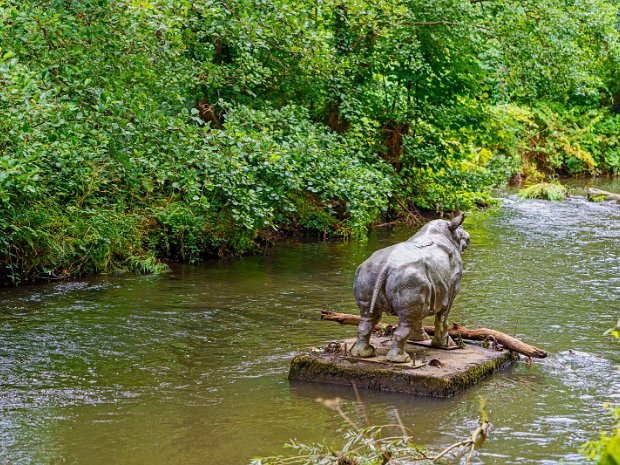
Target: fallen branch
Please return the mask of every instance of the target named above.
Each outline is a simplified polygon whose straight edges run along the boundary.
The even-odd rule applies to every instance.
[[[620,194],[610,192],[594,188],[588,188],[587,193],[588,199],[591,200],[598,197],[603,197],[607,200],[615,200],[620,202]]]
[[[469,329],[459,325],[455,324],[447,331],[452,338],[460,337],[464,339],[475,340],[485,340],[491,337],[495,339],[501,345],[508,349],[528,357],[541,358],[547,357],[547,352],[543,350],[525,343],[516,338],[495,330],[485,328]],[[341,324],[357,325],[361,318],[357,315],[342,313],[322,311],[320,318],[324,320],[335,321]],[[385,331],[389,325],[381,324],[377,324],[374,328],[375,331]],[[424,330],[430,335],[434,335],[434,326],[424,326]]]
[[[427,464],[436,463],[450,454],[451,461],[446,463],[455,463],[456,456],[467,453],[465,464],[469,465],[477,446],[486,439],[489,423],[483,413],[478,427],[472,433],[469,438],[458,442],[445,448],[438,454],[433,456],[430,452],[413,443],[411,432],[403,423],[397,410],[393,410],[398,423],[379,426],[360,427],[345,411],[343,399],[338,398],[319,398],[318,401],[328,408],[337,412],[351,430],[345,434],[346,444],[341,448],[328,447],[324,444],[314,444],[308,445],[291,441],[290,447],[298,451],[299,455],[287,457],[279,456],[254,459],[250,464],[255,465],[266,463],[273,465],[305,465],[311,463],[329,463],[348,464],[369,463],[396,464],[421,462]],[[356,397],[356,403],[360,408],[365,408],[363,400],[358,391],[357,386],[352,383]],[[400,428],[402,436],[386,436],[384,430],[396,428]]]
[[[481,418],[480,424],[476,430],[472,434],[470,441],[470,451],[466,459],[466,465],[470,465],[471,460],[475,451],[475,447],[485,441],[488,435],[489,421],[485,418]]]
[[[465,464],[470,465],[473,456],[475,452],[476,447],[484,442],[488,435],[489,422],[485,410],[486,401],[482,398],[480,400],[480,421],[478,426],[471,434],[470,438],[451,445],[446,448],[432,459],[432,463],[435,463],[444,457],[449,453],[454,450],[461,452],[463,448],[470,448],[466,458]]]
[[[483,418],[480,422],[480,424],[472,433],[470,438],[451,445],[446,448],[436,456],[432,458],[432,462],[435,463],[450,452],[455,449],[462,447],[469,447],[470,449],[469,453],[466,459],[466,463],[469,464],[474,453],[476,445],[487,437],[489,424],[487,420]]]

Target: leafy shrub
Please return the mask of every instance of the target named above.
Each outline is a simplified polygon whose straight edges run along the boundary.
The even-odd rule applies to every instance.
[[[172,6],[144,9],[137,3],[86,2],[82,4],[9,2],[0,7],[0,42],[5,48],[0,55],[0,102],[6,111],[0,112],[0,241],[0,280],[7,281],[62,277],[127,269],[151,273],[165,269],[156,256],[193,260],[205,256],[254,251],[276,231],[303,229],[363,237],[369,225],[386,209],[393,185],[391,169],[371,155],[365,140],[355,131],[340,135],[311,120],[307,110],[291,104],[276,110],[264,104],[259,111],[242,104],[220,103],[227,110],[224,127],[214,131],[200,118],[189,97],[197,83]]]
[[[148,272],[164,270],[158,258],[190,259],[256,251],[277,236],[293,230],[363,239],[369,227],[387,213],[391,219],[415,207],[442,212],[492,204],[491,188],[524,169],[535,175],[619,171],[618,118],[600,106],[605,78],[615,86],[613,59],[617,51],[616,6],[604,0],[589,0],[566,11],[560,1],[544,0],[544,18],[529,17],[527,6],[500,2],[487,10],[470,1],[368,2],[260,2],[232,0],[228,2],[85,0],[80,2],[5,0],[0,7],[0,282],[130,269]],[[540,56],[539,43],[530,39],[542,31],[555,39],[540,69],[529,64]]]
[[[484,410],[484,400],[481,399],[481,416],[479,426],[474,430],[469,438],[451,445],[436,453],[411,441],[411,433],[403,424],[396,411],[397,424],[382,426],[368,426],[364,428],[359,427],[344,410],[342,399],[338,398],[328,399],[316,399],[327,407],[336,411],[351,429],[343,433],[341,441],[345,444],[341,447],[333,447],[324,443],[306,444],[292,440],[284,446],[295,451],[295,456],[278,456],[252,459],[249,465],[301,465],[310,464],[333,465],[375,464],[400,463],[418,463],[422,465],[430,465],[447,459],[456,464],[457,458],[466,454],[465,462],[470,463],[477,447],[487,439],[489,423]],[[366,408],[358,397],[358,404],[364,409]],[[394,434],[395,428],[398,433]]]
[[[617,465],[620,461],[620,407],[615,409],[614,416],[615,420],[616,420],[615,431],[611,433],[602,432],[600,439],[590,441],[583,446],[583,452],[588,459],[594,462],[598,465]]]
[[[547,175],[576,175],[586,173],[595,174],[601,172],[617,172],[620,167],[620,140],[617,135],[620,128],[620,119],[607,108],[598,108],[574,106],[567,106],[557,103],[541,101],[530,107],[510,105],[503,107],[507,120],[512,120],[511,124],[517,136],[511,146],[516,149],[523,161],[523,173],[532,181],[541,180]]]
[[[404,153],[402,159],[403,165],[400,175],[404,183],[406,193],[415,206],[434,211],[447,211],[462,210],[478,206],[488,206],[496,203],[490,192],[491,188],[503,182],[518,170],[518,162],[516,154],[500,150],[494,128],[501,123],[494,119],[481,116],[475,125],[453,128],[440,127],[430,124],[420,124],[417,128],[416,137],[405,137]]]

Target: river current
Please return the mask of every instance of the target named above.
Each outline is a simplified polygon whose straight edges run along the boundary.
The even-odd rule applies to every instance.
[[[205,262],[197,266],[173,265],[171,272],[160,276],[107,276],[0,291],[0,464],[82,464],[95,465],[244,464],[253,456],[287,453],[282,444],[293,438],[303,442],[334,441],[345,424],[337,414],[316,402],[316,397],[342,397],[345,410],[355,419],[359,414],[353,391],[345,387],[291,384],[287,380],[288,363],[296,351],[355,334],[355,327],[343,327],[317,319],[320,309],[356,312],[351,290],[355,267],[375,250],[410,237],[416,229],[404,228],[373,232],[367,244],[292,240],[276,246],[265,256]],[[620,346],[602,334],[620,318],[620,206],[612,202],[592,203],[576,195],[564,202],[525,200],[506,194],[501,207],[472,213],[464,223],[473,240],[463,256],[466,272],[450,319],[469,327],[485,326],[513,334],[550,352],[549,358],[504,369],[451,399],[432,399],[365,391],[360,393],[373,424],[393,423],[396,410],[418,443],[437,449],[466,437],[478,422],[480,398],[484,399],[492,426],[488,440],[475,456],[474,464],[527,464],[584,463],[578,446],[612,424],[612,418],[604,403],[620,403]],[[620,191],[620,184],[607,183],[599,187]]]

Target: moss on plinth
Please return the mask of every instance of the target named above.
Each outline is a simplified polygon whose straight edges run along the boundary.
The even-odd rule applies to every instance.
[[[476,383],[481,379],[515,360],[516,356],[511,351],[487,349],[475,344],[465,344],[464,348],[457,350],[444,350],[410,344],[406,345],[406,351],[413,357],[413,362],[402,364],[393,364],[385,360],[385,355],[391,342],[389,338],[373,337],[371,343],[377,348],[378,356],[366,359],[348,356],[346,348],[352,346],[353,340],[332,343],[324,350],[314,350],[295,356],[291,362],[289,379],[298,381],[347,385],[354,383],[360,388],[398,392],[431,397],[448,397]]]

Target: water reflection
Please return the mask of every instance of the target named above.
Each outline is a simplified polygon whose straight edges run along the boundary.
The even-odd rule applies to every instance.
[[[352,417],[356,417],[355,398],[350,388],[289,384],[286,378],[289,358],[298,349],[354,334],[355,328],[317,321],[319,308],[353,311],[351,288],[355,267],[376,249],[408,237],[414,231],[401,229],[374,233],[368,244],[308,242],[291,242],[273,249],[268,256],[205,263],[198,267],[174,266],[171,273],[158,277],[112,276],[0,292],[0,463],[228,464],[246,462],[250,456],[278,453],[289,438],[310,441],[332,440],[343,425],[340,417],[315,402],[314,397],[342,396]],[[476,459],[478,463],[580,463],[577,446],[609,421],[602,402],[618,400],[620,353],[601,335],[620,314],[620,207],[612,203],[593,204],[576,197],[562,204],[506,198],[503,208],[475,213],[465,222],[473,241],[465,256],[466,274],[451,318],[468,326],[484,325],[517,334],[551,352],[547,360],[504,370],[452,399],[438,400],[372,392],[361,393],[374,423],[392,423],[394,408],[415,434],[415,440],[438,448],[463,437],[477,424],[479,397],[484,396],[493,426],[489,440]]]

